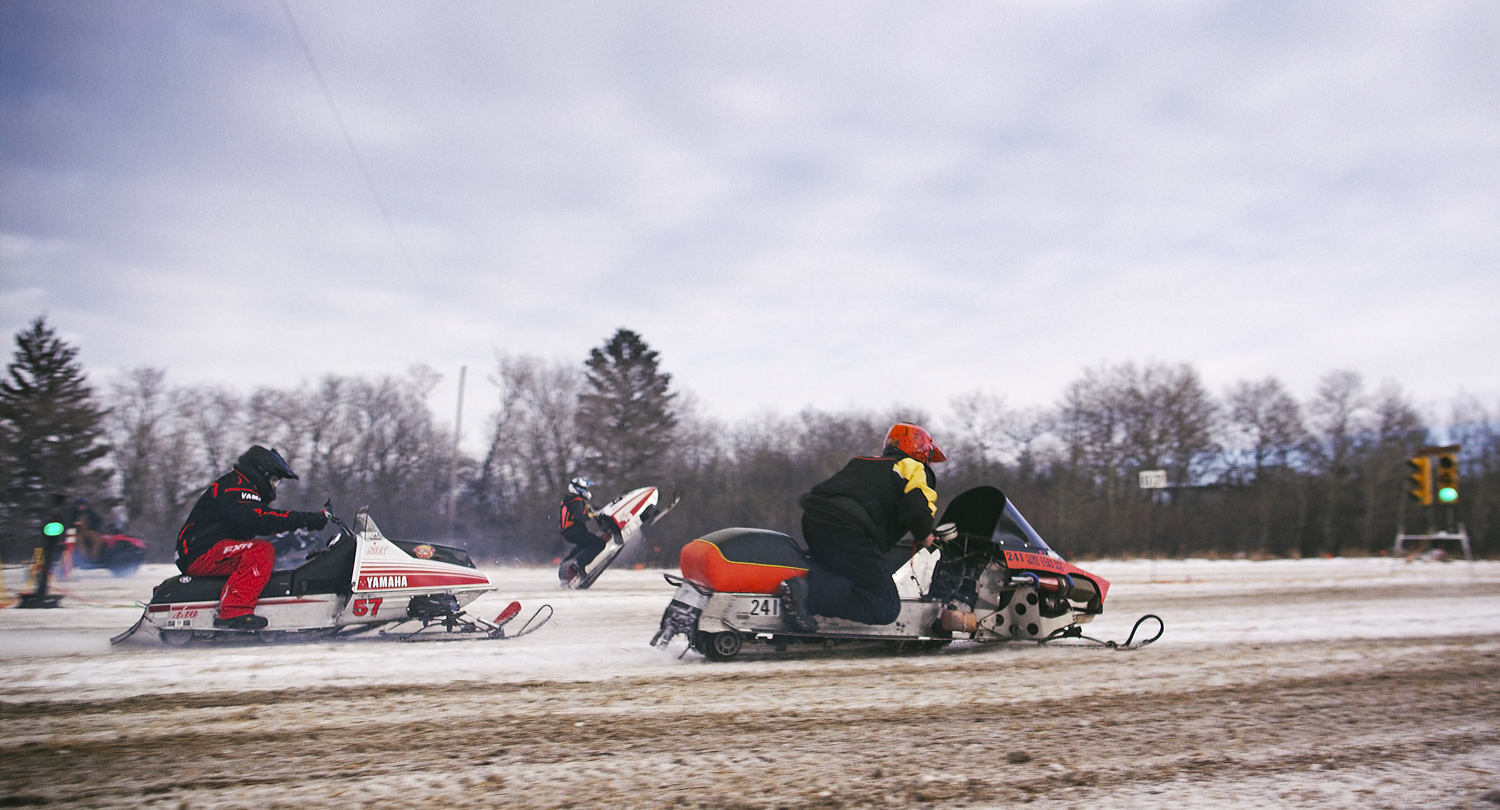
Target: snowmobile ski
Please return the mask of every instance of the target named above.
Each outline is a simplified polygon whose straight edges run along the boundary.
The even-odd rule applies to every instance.
[[[664,507],[655,510],[649,517],[643,514],[644,521],[644,525],[654,525],[669,513],[682,500],[682,492],[679,490],[674,492],[672,500]]]

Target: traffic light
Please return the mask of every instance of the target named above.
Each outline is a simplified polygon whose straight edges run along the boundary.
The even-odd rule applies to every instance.
[[[1436,470],[1437,499],[1445,504],[1452,504],[1458,501],[1458,467],[1455,455],[1451,454],[1442,454],[1437,457]]]
[[[1412,487],[1409,491],[1409,496],[1424,506],[1431,505],[1433,501],[1432,474],[1432,458],[1427,456],[1420,456],[1408,460],[1407,465],[1412,468],[1412,473],[1408,476]]]

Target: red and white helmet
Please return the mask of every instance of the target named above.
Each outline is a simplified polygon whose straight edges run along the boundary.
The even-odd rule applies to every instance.
[[[914,459],[926,464],[940,463],[946,460],[945,454],[938,448],[930,434],[923,428],[917,425],[903,422],[893,425],[886,435],[883,447],[894,447]]]

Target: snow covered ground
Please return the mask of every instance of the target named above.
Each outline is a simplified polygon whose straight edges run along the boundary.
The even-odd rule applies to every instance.
[[[1082,565],[1112,581],[1105,614],[1084,629],[1092,636],[1122,641],[1140,614],[1156,613],[1167,625],[1162,641],[1142,650],[958,644],[929,656],[805,648],[718,665],[648,644],[673,590],[656,570],[609,570],[589,592],[560,591],[550,569],[494,569],[501,590],[470,606],[480,616],[492,615],[514,597],[530,612],[545,602],[557,610],[551,624],[516,640],[418,644],[378,641],[166,647],[145,634],[112,648],[107,639],[133,624],[151,587],[176,569],[155,565],[126,580],[91,571],[58,586],[67,594],[59,611],[0,610],[0,794],[6,805],[173,807],[416,806],[999,807],[1021,802],[1060,807],[1500,807],[1500,564],[1362,558],[1270,561],[1098,561]],[[56,771],[61,756],[79,767]]]
[[[571,681],[675,673],[705,665],[695,654],[678,659],[682,639],[666,654],[649,646],[672,591],[659,570],[610,570],[588,591],[559,590],[551,568],[502,568],[488,571],[502,589],[475,602],[468,610],[488,619],[512,599],[523,602],[523,618],[544,603],[557,611],[550,624],[532,635],[510,641],[415,645],[373,641],[251,646],[164,647],[145,631],[113,649],[107,639],[130,626],[141,613],[134,601],[148,598],[152,587],[176,570],[159,564],[122,579],[99,570],[76,572],[76,581],[59,583],[55,592],[67,593],[61,610],[0,610],[0,700],[88,699],[168,692],[391,684],[426,678],[439,661],[446,679],[496,683],[540,680]],[[1112,582],[1105,613],[1084,629],[1095,638],[1124,640],[1139,614],[1154,613],[1167,623],[1162,645],[1402,638],[1500,633],[1500,562],[1415,562],[1379,557],[1264,561],[1097,561],[1082,566]],[[25,583],[8,580],[12,594]]]

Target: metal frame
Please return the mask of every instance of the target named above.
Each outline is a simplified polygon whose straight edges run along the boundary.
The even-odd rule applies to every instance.
[[[1393,555],[1400,555],[1406,552],[1402,546],[1407,541],[1438,541],[1459,540],[1466,560],[1471,563],[1473,562],[1470,540],[1464,525],[1460,522],[1457,533],[1444,531],[1422,534],[1411,534],[1399,533],[1396,537],[1393,549]]]

